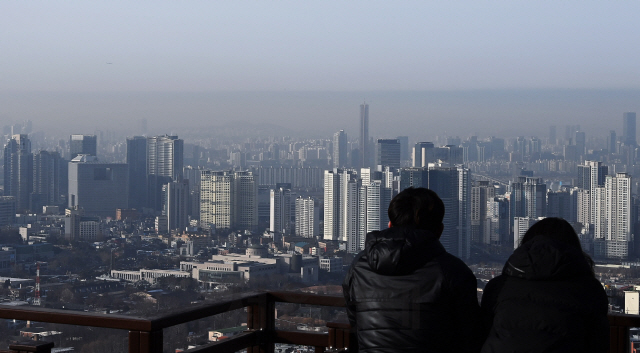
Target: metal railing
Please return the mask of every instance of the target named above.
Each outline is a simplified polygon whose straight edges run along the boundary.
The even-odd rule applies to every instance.
[[[125,330],[129,331],[128,349],[129,353],[141,353],[162,352],[163,344],[163,329],[177,325],[238,309],[247,308],[247,331],[229,338],[193,349],[188,351],[203,353],[207,352],[226,353],[234,352],[246,348],[249,353],[274,353],[274,344],[279,343],[314,346],[316,352],[323,352],[327,349],[340,350],[350,347],[354,340],[349,324],[341,323],[327,323],[328,333],[315,333],[281,330],[275,327],[275,306],[277,302],[335,307],[344,307],[344,299],[340,297],[318,295],[293,292],[264,292],[262,293],[246,293],[234,299],[204,306],[196,307],[180,312],[149,319],[118,315],[80,312],[32,307],[7,307],[0,305],[0,318],[23,320]],[[609,319],[611,336],[610,353],[629,352],[629,327],[640,327],[640,315],[610,314]],[[29,342],[10,346],[11,352],[50,352],[53,345],[40,342]]]
[[[133,353],[141,353],[162,352],[163,342],[163,329],[177,325],[238,309],[247,308],[247,332],[188,351],[190,352],[210,352],[225,353],[247,348],[249,353],[266,352],[274,352],[274,343],[285,343],[317,347],[315,352],[324,352],[326,348],[340,349],[349,347],[349,324],[327,324],[329,333],[313,333],[279,330],[275,326],[275,302],[337,307],[344,307],[343,297],[323,296],[310,294],[287,292],[264,292],[262,293],[246,293],[234,299],[218,303],[195,307],[179,312],[148,319],[114,314],[102,314],[33,307],[7,307],[0,305],[0,318],[104,328],[128,330],[128,352]],[[30,343],[24,342],[19,345],[10,346],[11,352],[36,351],[23,349]],[[47,352],[46,348],[41,347],[37,352]],[[33,342],[34,346],[41,342]]]

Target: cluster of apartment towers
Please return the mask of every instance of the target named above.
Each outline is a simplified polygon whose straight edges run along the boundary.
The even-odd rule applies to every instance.
[[[388,223],[387,208],[392,196],[409,186],[427,187],[437,192],[445,204],[445,230],[441,240],[448,251],[462,258],[468,258],[473,245],[499,245],[516,246],[527,228],[541,217],[562,217],[577,225],[585,249],[598,258],[625,258],[636,253],[633,240],[633,226],[636,220],[632,195],[631,176],[626,173],[607,175],[608,168],[600,162],[588,161],[579,166],[576,185],[550,191],[540,177],[522,176],[506,185],[487,181],[472,181],[471,172],[463,163],[469,158],[469,151],[458,145],[435,146],[430,142],[417,142],[412,151],[412,167],[401,167],[401,161],[408,159],[408,138],[371,140],[369,136],[369,105],[360,105],[360,137],[358,146],[348,151],[347,136],[343,130],[334,134],[332,154],[333,170],[325,170],[323,175],[305,175],[304,178],[322,178],[324,200],[311,197],[293,197],[292,184],[266,174],[259,178],[259,172],[242,170],[214,171],[183,166],[183,141],[176,136],[134,137],[127,139],[127,163],[101,163],[96,157],[96,135],[70,135],[70,160],[63,160],[58,152],[40,151],[32,153],[28,134],[14,134],[4,147],[4,195],[0,203],[0,224],[7,224],[16,212],[36,211],[48,205],[60,205],[60,195],[67,195],[66,214],[107,218],[130,209],[161,213],[156,219],[156,229],[166,231],[198,225],[207,229],[256,229],[260,210],[259,189],[267,176],[269,188],[269,230],[273,232],[295,231],[295,235],[311,238],[321,235],[326,240],[339,241],[348,252],[356,252],[363,248],[365,235],[371,231],[385,228]],[[624,113],[624,144],[635,146],[635,113]]]

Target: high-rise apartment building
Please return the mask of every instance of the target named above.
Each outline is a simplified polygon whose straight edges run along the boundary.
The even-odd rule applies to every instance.
[[[417,188],[418,187],[423,187],[428,188],[429,184],[429,170],[425,167],[421,168],[416,166],[415,168],[402,168],[400,171],[400,191],[412,186]]]
[[[546,217],[546,184],[544,184],[541,178],[523,177],[518,177],[517,181],[510,183],[510,189],[511,217],[527,217],[531,218]]]
[[[184,142],[176,136],[163,135],[147,138],[147,156],[146,160],[147,164],[147,206],[158,211],[162,211],[162,186],[172,181],[178,181],[182,180],[184,149]]]
[[[623,143],[628,146],[637,146],[636,135],[636,112],[624,112],[623,115],[623,127],[622,131],[623,135]]]
[[[15,198],[17,211],[21,212],[29,209],[29,198],[32,191],[33,183],[33,159],[31,151],[31,142],[26,134],[12,135],[5,145],[4,150],[4,194],[7,196],[14,196]]]
[[[333,168],[341,168],[346,166],[348,158],[347,143],[347,136],[343,129],[334,134],[333,139],[333,153],[332,157],[333,161]]]
[[[348,182],[357,180],[357,174],[354,170],[340,169],[335,169],[325,171],[324,182],[324,230],[323,235],[325,240],[340,240],[344,241],[343,237],[346,232],[345,221],[345,217],[349,214],[348,205],[357,204],[357,200],[347,200],[349,193]]]
[[[97,135],[91,135],[71,134],[69,142],[69,152],[70,154],[69,159],[73,159],[80,154],[90,155],[93,156],[97,156]]]
[[[270,190],[270,225],[269,230],[272,232],[276,232],[289,233],[291,224],[291,201],[292,196],[290,183],[286,185],[282,185]]]
[[[234,189],[233,176],[232,172],[226,171],[217,171],[203,170],[201,173],[200,213],[200,224],[203,228],[212,229],[220,228],[225,229],[230,228],[234,225],[234,221],[232,212],[234,207]]]
[[[372,180],[366,183],[363,181],[361,185],[359,207],[359,226],[357,243],[351,244],[352,246],[351,252],[356,252],[359,250],[364,249],[366,234],[370,232],[380,230],[386,228],[386,224],[383,228],[381,221],[381,214],[383,207],[382,202],[382,193],[384,193],[384,189],[380,180]],[[385,213],[388,207],[388,206],[384,210]]]
[[[468,258],[470,255],[470,243],[471,239],[470,228],[470,195],[471,191],[470,182],[470,173],[468,169],[460,167],[458,168],[435,167],[429,169],[429,188],[437,193],[444,203],[445,209],[445,216],[443,220],[444,230],[440,240],[447,251],[461,258]]]
[[[60,171],[63,165],[61,155],[57,152],[39,151],[33,155],[33,183],[32,192],[30,198],[30,209],[34,212],[42,213],[42,207],[48,205],[59,205],[61,201],[60,193],[61,195],[60,184],[69,182],[66,180],[61,180]]]
[[[360,126],[359,146],[361,161],[360,167],[370,167],[371,161],[371,149],[369,139],[369,106],[366,102],[360,105],[360,121],[359,128]]]
[[[581,197],[583,204],[581,207],[588,209],[588,214],[584,215],[589,224],[595,224],[595,219],[598,206],[596,200],[595,200],[598,195],[596,188],[604,186],[606,176],[608,172],[608,167],[603,165],[602,162],[596,161],[585,161],[584,164],[577,167],[578,171],[578,177],[576,186],[581,189],[587,191],[589,198]]]
[[[127,148],[126,162],[129,168],[129,207],[134,208],[141,211],[143,207],[147,207],[147,138],[142,136],[135,136],[126,140]]]
[[[295,201],[295,232],[298,237],[312,238],[318,235],[319,211],[319,207],[316,206],[317,201],[311,197],[306,198],[299,196]]]
[[[631,176],[625,173],[617,173],[615,177],[607,175],[605,183],[606,210],[604,219],[597,221],[606,221],[606,234],[605,238],[606,248],[606,257],[624,259],[629,256],[629,244],[633,240],[631,207],[632,201],[632,181]]]
[[[511,227],[510,224],[511,220],[509,216],[509,200],[503,196],[497,196],[488,201],[488,208],[487,213],[490,215],[485,226],[485,241],[488,237],[490,245],[501,245],[508,244],[510,239],[510,231]]]
[[[576,207],[577,205],[575,201],[577,199],[575,193],[577,193],[577,189],[572,191],[566,190],[551,192],[547,192],[547,212],[546,217],[551,217],[562,218],[570,222],[575,222],[577,213]]]
[[[253,172],[247,171],[235,171],[233,172],[235,195],[234,206],[235,216],[235,223],[237,228],[251,230],[255,230],[258,224],[257,207],[257,194],[258,184],[257,177]]]
[[[69,164],[69,185],[68,204],[70,209],[79,208],[83,209],[85,214],[89,216],[110,217],[115,219],[116,209],[124,209],[128,208],[128,164],[122,164],[100,163],[95,156],[83,155],[78,155]]]
[[[376,166],[388,166],[395,169],[400,168],[401,162],[401,145],[397,139],[378,139],[376,145]]]
[[[184,142],[176,136],[163,135],[147,138],[147,174],[168,177],[175,181],[182,179],[184,152]]]
[[[489,224],[492,215],[489,213],[491,205],[494,201],[495,195],[495,188],[487,181],[477,181],[471,188],[471,204],[470,214],[471,230],[471,243],[492,245],[491,234]]]
[[[188,212],[189,206],[189,181],[183,180],[184,181],[170,182],[163,186],[164,205],[163,210],[163,215],[167,217],[168,230],[184,230],[189,224]]]
[[[256,176],[250,171],[218,171],[202,170],[201,175],[200,200],[200,223],[202,227],[211,229],[216,228],[224,229],[233,228],[255,230],[258,222],[257,199],[257,183]]]
[[[13,196],[0,196],[0,226],[4,226],[13,224],[15,220],[16,212],[16,198]]]

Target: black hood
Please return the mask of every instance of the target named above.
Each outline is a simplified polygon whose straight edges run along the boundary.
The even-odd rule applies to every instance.
[[[544,236],[539,236],[518,247],[506,262],[503,273],[508,276],[522,278],[530,280],[557,280],[575,277],[593,275],[590,266],[581,250],[569,245]]]
[[[446,252],[444,248],[438,240],[437,236],[429,231],[412,228],[398,227],[394,227],[379,231],[375,231],[367,234],[365,244],[365,251],[370,268],[375,272],[384,275],[405,275],[411,273],[422,266],[428,261],[441,254]]]

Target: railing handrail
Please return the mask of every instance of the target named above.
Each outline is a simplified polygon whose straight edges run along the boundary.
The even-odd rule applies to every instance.
[[[623,314],[613,313],[609,313],[608,316],[609,322],[611,326],[639,327],[640,327],[640,315]]]
[[[309,333],[279,330],[275,326],[275,302],[283,302],[297,304],[337,307],[345,307],[344,297],[338,296],[320,295],[296,292],[275,291],[244,293],[235,298],[216,303],[196,306],[182,311],[149,318],[144,318],[114,314],[103,314],[37,307],[16,307],[0,305],[0,318],[9,319],[25,320],[83,326],[129,330],[129,352],[154,352],[162,349],[162,329],[245,307],[248,309],[247,333],[194,350],[200,352],[229,352],[252,345],[267,345],[267,353],[273,351],[273,343],[288,343],[310,345],[318,347],[347,347],[350,328],[348,323],[328,323],[329,334]],[[628,343],[628,328],[633,327],[640,327],[640,315],[620,314],[608,314],[611,330],[611,352],[624,352]]]
[[[151,331],[151,321],[147,319],[132,316],[128,316],[116,314],[104,314],[74,311],[69,310],[22,306],[10,306],[0,305],[0,318],[28,321],[28,320],[42,322],[84,326],[127,330],[146,331]]]
[[[215,303],[208,303],[177,312],[146,318],[116,314],[104,314],[28,306],[10,306],[0,305],[0,318],[22,320],[94,327],[141,331],[155,331],[237,309],[243,308],[255,303],[266,300],[268,296],[277,302],[281,302],[338,307],[345,306],[343,297],[310,294],[306,293],[278,291],[279,292],[254,292],[244,293],[235,298]]]

